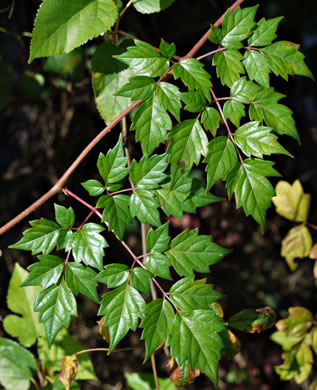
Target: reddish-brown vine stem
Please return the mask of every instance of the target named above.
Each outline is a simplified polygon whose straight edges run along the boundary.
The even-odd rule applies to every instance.
[[[86,147],[51,189],[40,198],[27,208],[0,228],[0,235],[2,235],[17,224],[37,209],[48,200],[58,193],[61,192],[67,181],[72,174],[88,154],[99,142],[107,134],[125,117],[135,108],[141,104],[142,100],[140,99],[132,104],[113,121],[100,132]],[[208,39],[210,32],[210,28],[202,37],[187,54],[183,59],[189,58],[193,57]],[[231,11],[238,7],[245,0],[236,0],[234,4],[230,7]],[[224,17],[224,14],[213,24],[217,27],[221,26]]]

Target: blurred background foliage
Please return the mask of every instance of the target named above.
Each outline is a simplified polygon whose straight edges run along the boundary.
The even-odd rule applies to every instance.
[[[90,69],[92,55],[103,40],[102,36],[68,55],[37,60],[28,65],[30,35],[37,9],[42,1],[2,0],[0,14],[0,224],[7,222],[49,189],[88,143],[105,126],[95,106],[92,89]],[[234,201],[219,204],[200,208],[196,216],[186,214],[182,220],[170,219],[176,234],[185,228],[199,227],[201,233],[211,234],[218,244],[233,249],[233,253],[214,267],[209,279],[226,297],[222,302],[226,318],[245,307],[256,308],[269,305],[276,311],[278,318],[286,317],[289,306],[303,305],[316,314],[316,284],[313,274],[313,260],[301,259],[298,269],[292,274],[280,253],[281,242],[292,224],[275,213],[273,207],[269,210],[266,230],[263,236],[258,225],[250,218],[246,218],[241,210],[235,210]],[[302,145],[287,137],[281,137],[281,143],[295,158],[276,157],[276,168],[289,183],[299,178],[305,191],[312,194],[310,222],[317,224],[317,173],[315,168],[317,164],[317,86],[309,79],[301,77],[291,78],[288,83],[273,76],[276,90],[287,95],[283,102],[293,110]],[[159,14],[141,15],[131,8],[123,19],[120,28],[158,47],[161,37],[170,42],[175,42],[178,56],[185,55],[215,20],[232,4],[228,0],[176,0],[172,6]],[[242,343],[242,353],[232,361],[221,361],[219,389],[255,389],[259,390],[282,389],[308,389],[308,383],[280,382],[273,366],[281,363],[281,348],[269,340],[270,331],[262,334],[237,334]],[[285,15],[278,30],[278,39],[299,43],[312,72],[317,76],[317,14],[315,0],[272,0],[260,1],[246,0],[244,6],[260,3],[257,20],[263,16],[270,18]],[[92,356],[96,371],[103,385],[93,382],[83,385],[82,389],[127,389],[122,371],[150,372],[150,365],[142,366],[143,354],[139,351],[132,354],[118,353],[108,357],[98,353]],[[34,262],[30,254],[5,249],[16,241],[28,225],[26,220],[1,237],[0,310],[1,318],[8,314],[6,299],[9,277],[17,260],[24,268]],[[72,322],[71,333],[87,347],[100,346],[103,342],[98,333],[96,309],[91,302],[82,300],[83,312]],[[70,179],[67,185],[73,192],[87,196],[80,183],[95,175],[97,155],[115,144],[120,130],[119,126],[99,144]],[[110,235],[106,238],[111,246],[107,251],[107,258],[129,263],[128,255]],[[139,227],[132,225],[126,238],[132,249],[141,251]],[[42,217],[53,218],[53,202],[49,202],[32,214],[30,220]],[[211,389],[211,383],[203,376],[187,388],[191,389]],[[168,376],[167,361],[162,351],[158,374],[163,377]],[[81,205],[72,203],[79,221],[86,217],[87,212]],[[68,207],[71,202],[61,194],[53,200]],[[224,195],[222,184],[217,182],[214,193],[219,196]],[[131,134],[133,156],[139,158],[139,146],[135,145]],[[131,335],[128,345],[137,345],[137,335]],[[213,50],[206,44],[199,54]],[[201,177],[204,173],[197,167],[197,176]],[[313,241],[317,241],[316,231],[312,231]],[[210,58],[205,63],[210,70]],[[0,337],[5,331],[0,327]]]

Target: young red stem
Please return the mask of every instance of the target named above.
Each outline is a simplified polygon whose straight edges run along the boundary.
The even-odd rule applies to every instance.
[[[196,58],[199,62],[202,59],[214,54],[218,52],[228,50],[225,48],[219,48],[217,49],[212,51],[198,57]]]
[[[306,221],[305,220],[304,224],[309,227],[315,230],[317,230],[317,226]]]
[[[220,106],[219,100],[216,96],[212,88],[210,88],[211,93],[214,100],[217,106],[221,116],[224,122],[228,132],[229,137],[233,140],[233,135],[228,124],[228,123],[225,118],[223,113],[221,105]]]

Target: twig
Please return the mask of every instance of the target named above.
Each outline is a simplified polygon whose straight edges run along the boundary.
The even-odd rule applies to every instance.
[[[154,353],[152,353],[151,358],[151,362],[152,368],[155,384],[156,390],[160,390],[158,380],[158,378],[156,366]]]

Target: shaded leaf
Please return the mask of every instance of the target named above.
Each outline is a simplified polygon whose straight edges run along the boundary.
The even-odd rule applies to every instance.
[[[167,42],[162,38],[161,37],[160,48],[159,46],[160,51],[163,56],[168,58],[171,59],[175,56],[176,52],[176,45],[173,43],[170,44]],[[171,0],[173,1],[175,0]]]
[[[105,266],[105,270],[101,272],[96,276],[96,280],[99,282],[106,284],[108,288],[112,288],[117,287],[122,284],[128,279],[129,273],[130,270],[128,266],[124,264],[115,263],[113,264],[109,264]]]
[[[276,315],[273,310],[269,307],[265,307],[263,308],[254,310],[252,309],[245,309],[237,313],[230,317],[228,321],[229,326],[239,330],[251,333],[259,333],[270,328],[274,326],[276,318]]]
[[[57,74],[65,76],[70,76],[73,81],[81,81],[84,77],[85,68],[84,55],[82,48],[79,48],[74,50],[69,53],[56,56],[51,56],[44,61],[43,66],[43,70]]]
[[[226,359],[232,359],[240,352],[241,348],[241,344],[239,340],[234,333],[227,329],[226,329],[218,334],[220,335],[220,336],[224,345],[223,354]]]
[[[155,81],[153,78],[146,76],[136,76],[130,78],[128,83],[121,88],[114,95],[119,96],[130,97],[134,101],[140,99],[144,101],[152,95],[154,91],[155,87]]]
[[[215,65],[217,70],[217,75],[221,80],[222,85],[226,85],[231,88],[236,81],[240,79],[240,74],[244,74],[245,70],[241,62],[244,58],[242,54],[238,51],[233,49],[227,49],[229,50],[217,52],[213,57],[213,65]]]
[[[244,105],[241,103],[237,101],[233,100],[230,100],[226,101],[223,108],[223,112],[225,119],[230,119],[231,122],[237,127],[239,127],[241,118],[245,116],[245,112]]]
[[[153,374],[147,373],[142,374],[136,373],[124,373],[125,376],[127,380],[128,384],[131,389],[132,390],[156,390],[156,388]],[[172,382],[167,378],[163,379],[163,378],[158,377],[158,381],[160,390],[176,390],[176,388],[173,382]]]

